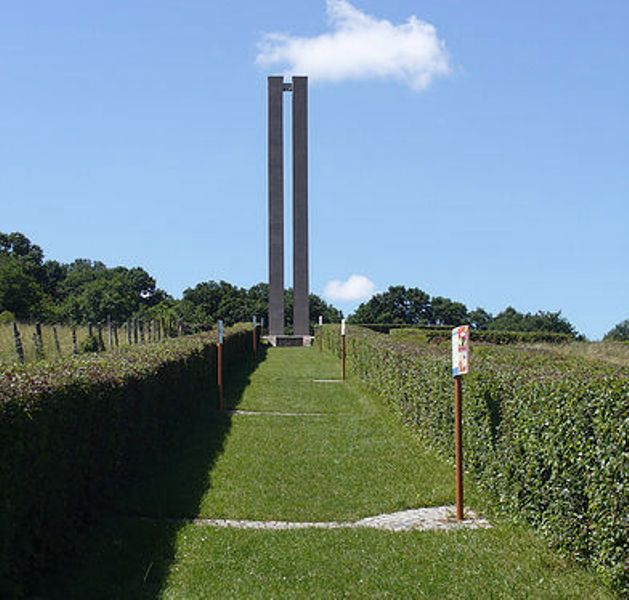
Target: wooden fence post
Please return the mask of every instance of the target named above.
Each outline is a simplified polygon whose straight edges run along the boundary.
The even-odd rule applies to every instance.
[[[97,329],[97,338],[98,352],[103,351],[105,350],[105,346],[102,334],[102,324],[98,322]]]
[[[136,344],[138,343],[139,332],[138,331],[138,320],[135,316],[132,321],[133,327],[133,343]]]
[[[72,336],[73,354],[78,354],[78,350],[77,335],[76,328],[73,324],[72,329]]]
[[[20,334],[18,327],[16,322],[13,322],[13,333],[15,344],[16,352],[18,359],[21,364],[25,364],[25,356]]]
[[[36,354],[38,358],[44,358],[43,340],[41,323],[37,322],[35,326],[34,338]]]
[[[58,332],[56,325],[53,325],[52,328],[55,346],[58,353],[61,357],[62,353],[59,339]]]
[[[108,336],[108,349],[111,351],[113,348],[113,338],[112,323],[111,318],[108,314],[107,320]]]

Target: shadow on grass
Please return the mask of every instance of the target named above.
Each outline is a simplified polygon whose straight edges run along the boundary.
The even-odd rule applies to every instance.
[[[101,515],[91,529],[86,532],[73,556],[61,561],[61,567],[53,573],[45,574],[33,586],[34,598],[157,598],[166,581],[175,557],[178,536],[185,534],[183,519],[196,517],[201,499],[209,488],[211,470],[222,452],[231,427],[231,416],[217,412],[215,398],[210,398],[206,407],[202,408],[177,432],[168,451],[144,467],[128,488],[114,491],[103,504]],[[266,356],[266,346],[260,346],[256,361],[248,360],[225,371],[224,378],[225,406],[237,406],[254,370]]]

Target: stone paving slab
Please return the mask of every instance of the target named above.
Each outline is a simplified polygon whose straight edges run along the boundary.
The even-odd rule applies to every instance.
[[[476,515],[470,508],[465,510],[466,518],[462,521],[456,521],[454,506],[442,506],[407,510],[365,518],[351,522],[303,522],[218,519],[204,519],[200,518],[189,520],[196,525],[226,528],[269,530],[319,529],[368,528],[398,532],[407,531],[449,530],[464,529],[482,529],[491,528],[491,524],[484,518]]]
[[[218,411],[222,414],[233,415],[256,416],[272,416],[295,417],[324,416],[331,416],[333,413],[314,413],[292,412],[259,411],[239,410],[230,410]]]

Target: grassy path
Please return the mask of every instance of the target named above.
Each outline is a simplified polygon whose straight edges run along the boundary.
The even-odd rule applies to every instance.
[[[396,533],[368,530],[261,531],[211,528],[177,522],[172,519],[196,517],[268,520],[318,521],[351,520],[397,510],[452,503],[453,469],[430,453],[413,434],[402,428],[384,408],[355,384],[316,383],[312,380],[338,377],[336,361],[314,349],[272,349],[247,382],[233,373],[227,395],[229,407],[252,411],[325,413],[320,416],[199,416],[170,456],[152,469],[136,487],[118,497],[116,516],[105,516],[77,558],[45,586],[45,597],[74,598],[336,598],[340,597],[449,598],[605,598],[607,594],[590,575],[562,562],[526,529],[496,522],[493,529]]]

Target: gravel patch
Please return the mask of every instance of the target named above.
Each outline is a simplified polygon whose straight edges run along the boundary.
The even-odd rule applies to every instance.
[[[318,529],[367,528],[398,532],[413,531],[471,529],[483,529],[490,528],[491,524],[484,518],[476,515],[472,510],[466,508],[465,513],[466,518],[462,521],[456,521],[454,506],[442,506],[407,510],[388,514],[383,514],[350,522],[335,521],[329,522],[258,521],[254,520],[216,519],[192,519],[191,522],[197,525],[226,528],[273,530]]]

